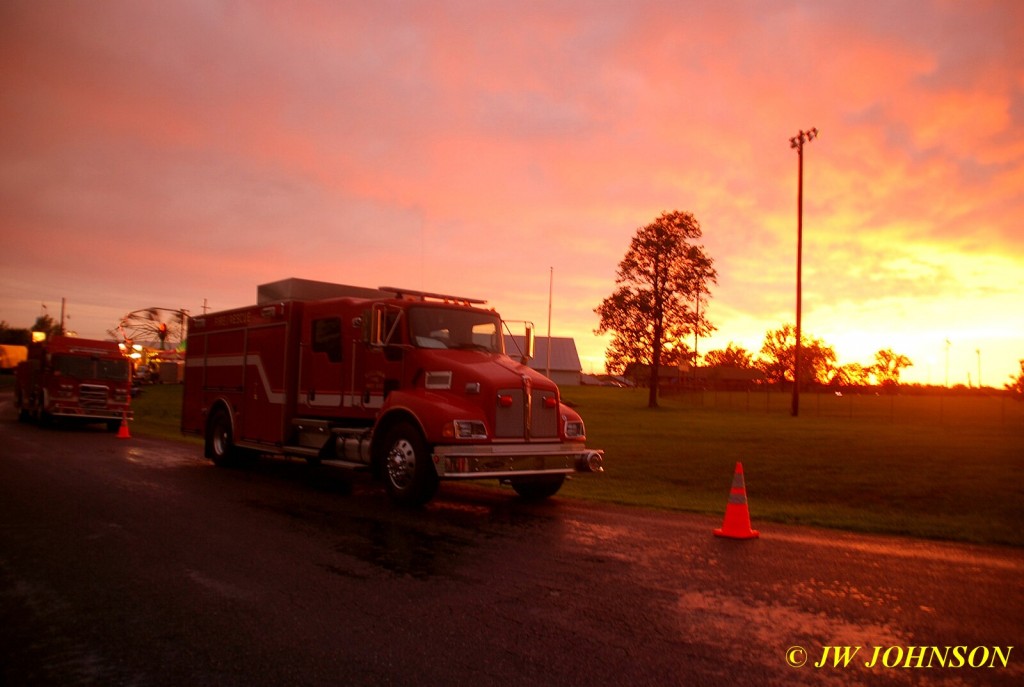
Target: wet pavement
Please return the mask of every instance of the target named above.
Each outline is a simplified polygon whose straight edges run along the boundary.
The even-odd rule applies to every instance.
[[[278,459],[261,459],[243,470],[218,469],[203,460],[199,446],[136,438],[120,439],[97,428],[45,430],[16,423],[9,401],[0,400],[0,685],[855,685],[1017,685],[1024,681],[1022,551],[758,524],[762,538],[739,542],[711,536],[721,519],[588,504],[557,497],[546,504],[524,503],[509,490],[445,484],[436,500],[420,511],[396,508],[370,478]]]

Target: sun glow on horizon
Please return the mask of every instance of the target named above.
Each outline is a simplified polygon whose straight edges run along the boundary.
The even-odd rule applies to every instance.
[[[925,0],[916,4],[771,2],[546,3],[523,6],[443,0],[398,14],[389,5],[341,3],[274,7],[252,2],[213,12],[201,2],[164,3],[111,0],[100,8],[59,1],[60,12],[31,3],[7,4],[0,27],[5,124],[0,130],[0,320],[30,327],[40,306],[67,297],[76,330],[100,338],[122,314],[148,306],[223,309],[252,303],[255,285],[291,276],[369,286],[382,283],[487,298],[505,317],[546,322],[549,268],[555,267],[553,333],[575,337],[585,372],[602,371],[608,338],[595,336],[595,307],[614,290],[615,269],[636,229],[668,210],[692,211],[703,227],[705,247],[720,275],[707,312],[719,331],[698,343],[701,354],[734,341],[756,355],[767,332],[794,320],[797,158],[788,141],[800,128],[822,132],[804,152],[804,331],[834,347],[840,362],[870,363],[884,347],[912,358],[905,381],[976,384],[980,357],[982,383],[1000,388],[1024,356],[1024,230],[1024,33],[1024,4],[1007,0],[978,4]]]

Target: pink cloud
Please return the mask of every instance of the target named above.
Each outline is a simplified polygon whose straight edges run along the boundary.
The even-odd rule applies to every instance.
[[[994,252],[1024,261],[1020,223],[1024,177],[1024,12],[1014,3],[963,4],[673,2],[641,1],[626,6],[575,2],[525,6],[496,3],[243,3],[6,4],[0,12],[0,218],[8,250],[0,259],[0,318],[11,320],[5,295],[55,289],[102,294],[127,309],[207,297],[231,306],[250,301],[255,283],[292,275],[372,284],[382,272],[408,277],[414,286],[484,295],[517,310],[543,308],[548,266],[571,288],[561,318],[589,340],[594,307],[611,288],[615,267],[633,231],[669,208],[695,211],[722,276],[711,305],[740,326],[771,325],[792,307],[796,157],[787,141],[798,129],[817,126],[823,133],[807,150],[806,207],[813,271],[837,273],[844,290],[822,290],[824,299],[875,302],[870,287],[858,291],[856,275],[870,275],[884,251],[936,245],[979,259]],[[916,296],[904,274],[878,273],[878,285]],[[169,287],[139,255],[157,255],[177,278]],[[972,282],[953,270],[951,281]]]

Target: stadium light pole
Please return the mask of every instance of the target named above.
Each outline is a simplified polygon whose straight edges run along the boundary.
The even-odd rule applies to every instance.
[[[982,372],[981,355],[981,351],[979,347],[976,351],[978,363],[978,388],[981,389],[982,387]]]
[[[945,341],[945,386],[948,390],[949,386],[949,363],[950,355],[951,341],[947,338]]]
[[[799,397],[802,327],[802,212],[803,184],[803,146],[818,136],[818,130],[814,127],[808,131],[799,130],[798,135],[790,138],[791,148],[796,149],[798,154],[798,233],[797,256],[796,301],[796,338],[794,364],[794,383],[792,400],[791,415],[796,418],[799,413]]]

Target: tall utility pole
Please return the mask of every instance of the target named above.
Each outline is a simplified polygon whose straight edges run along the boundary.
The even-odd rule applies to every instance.
[[[801,354],[802,324],[802,224],[803,170],[803,150],[804,144],[813,140],[818,136],[818,131],[815,127],[807,131],[800,130],[797,136],[790,138],[791,148],[796,149],[798,153],[798,233],[797,256],[796,301],[796,336],[794,367],[794,382],[791,413],[792,417],[797,417],[799,413],[799,397]]]

